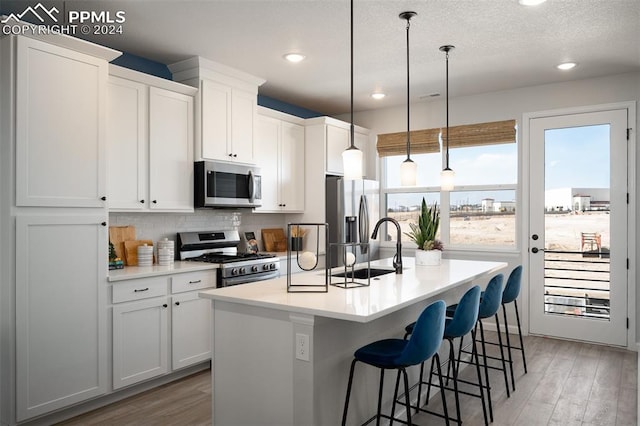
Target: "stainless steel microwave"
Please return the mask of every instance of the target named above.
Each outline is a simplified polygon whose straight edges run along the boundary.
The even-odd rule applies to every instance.
[[[196,208],[205,207],[230,208],[252,208],[261,206],[261,175],[260,168],[255,166],[213,161],[197,161],[194,167],[194,202]]]

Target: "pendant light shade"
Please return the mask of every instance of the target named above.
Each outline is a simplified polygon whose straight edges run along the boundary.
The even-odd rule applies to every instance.
[[[363,178],[363,152],[357,148],[354,143],[355,136],[353,115],[354,117],[354,113],[353,74],[353,49],[353,0],[351,0],[350,3],[350,111],[351,115],[350,132],[350,146],[342,153],[344,178],[352,180]]]
[[[445,166],[441,173],[441,190],[450,191],[454,189],[454,183],[455,173],[449,166],[449,52],[456,47],[449,45],[444,45],[439,48],[439,50],[445,52],[446,56],[446,130],[447,128],[446,137],[446,143]]]
[[[410,155],[411,144],[410,137],[410,88],[409,45],[409,39],[410,19],[417,15],[417,13],[412,11],[406,11],[399,15],[400,19],[406,20],[406,46],[407,50],[406,54],[407,70],[407,138],[406,136],[407,144],[406,150],[407,154],[407,158],[401,165],[400,173],[402,186],[415,186],[417,181],[417,164],[411,160]]]
[[[343,165],[344,169],[344,178],[350,180],[361,179],[363,175],[363,154],[361,150],[354,146],[350,147],[342,152]]]
[[[400,170],[401,186],[416,186],[417,165],[412,159],[408,159],[401,163]]]

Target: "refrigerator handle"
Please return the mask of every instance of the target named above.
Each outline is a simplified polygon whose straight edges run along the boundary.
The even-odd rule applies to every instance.
[[[365,195],[361,195],[360,199],[359,210],[359,235],[361,243],[369,243],[369,228],[370,230],[369,221],[369,212],[367,198]],[[366,245],[362,249],[362,253],[366,253],[367,251]]]

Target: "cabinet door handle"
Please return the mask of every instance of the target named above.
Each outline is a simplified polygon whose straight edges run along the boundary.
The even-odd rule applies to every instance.
[[[142,292],[147,291],[149,290],[148,286],[147,288],[139,289],[134,289],[134,292]]]
[[[139,201],[141,202],[139,203],[143,203],[142,204],[146,201],[143,199]]]
[[[153,204],[157,204],[157,200],[153,200],[152,202]]]
[[[233,154],[234,159],[236,156],[237,158],[237,154]]]
[[[166,308],[169,306],[167,304],[163,304],[162,307]]]
[[[107,197],[106,196],[102,196],[100,199],[103,201],[106,201]]]
[[[175,305],[178,306],[180,305],[180,302],[175,302]]]
[[[189,281],[189,284],[193,284],[200,283],[203,281],[201,280],[196,280],[194,281]]]
[[[107,226],[107,222],[101,222],[102,227],[103,226]]]
[[[233,154],[231,153],[228,154],[229,157],[233,157]]]

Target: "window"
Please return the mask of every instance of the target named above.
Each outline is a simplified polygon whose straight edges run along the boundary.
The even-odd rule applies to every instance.
[[[406,155],[390,155],[382,158],[383,175],[382,192],[385,214],[398,220],[403,232],[403,242],[410,244],[410,240],[404,233],[408,231],[410,222],[416,224],[423,196],[429,205],[449,206],[441,209],[440,237],[447,248],[462,249],[516,249],[516,234],[517,167],[518,161],[517,146],[514,131],[511,144],[502,139],[497,143],[489,143],[486,139],[481,142],[468,140],[452,144],[450,139],[450,166],[456,173],[454,191],[440,193],[440,172],[445,162],[443,151],[413,155],[412,159],[418,166],[417,187],[401,187],[399,175],[400,164],[406,159]],[[390,227],[385,240],[395,240],[395,231]],[[453,127],[450,138],[454,139]],[[516,122],[510,121],[512,128]]]

